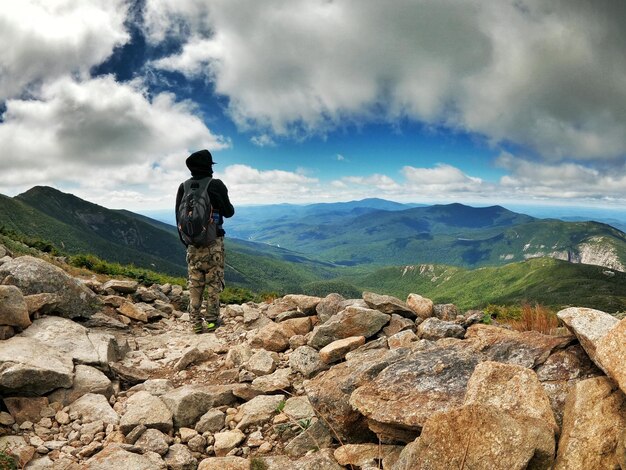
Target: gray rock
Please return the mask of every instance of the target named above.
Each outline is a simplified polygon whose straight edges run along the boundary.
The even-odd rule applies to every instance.
[[[117,425],[119,422],[119,416],[111,407],[108,400],[102,395],[89,393],[84,395],[69,406],[70,414],[75,413],[81,416],[83,423],[87,423],[95,421],[101,421],[107,424]]]
[[[459,312],[457,308],[454,304],[437,304],[433,306],[433,316],[446,321],[455,320]]]
[[[234,456],[229,456],[225,457],[213,457],[202,460],[199,465],[198,470],[251,470],[251,465],[249,460],[245,458]],[[277,470],[273,467],[267,467],[267,470]],[[261,470],[263,467],[259,467]]]
[[[139,391],[131,396],[126,403],[126,410],[120,421],[120,428],[123,433],[128,433],[138,425],[142,424],[149,428],[154,428],[166,433],[173,429],[172,413],[161,399],[152,395],[146,391]]]
[[[119,280],[113,279],[108,281],[102,285],[102,291],[108,291],[110,290],[119,293],[126,294],[130,294],[134,293],[137,289],[139,284],[135,281],[125,280]]]
[[[170,438],[160,431],[156,429],[147,429],[138,439],[134,444],[145,452],[147,451],[154,452],[162,456],[164,456],[169,450],[169,444]]]
[[[284,321],[280,323],[270,323],[259,329],[255,336],[250,340],[250,344],[254,347],[276,352],[281,352],[288,348],[289,344],[289,338],[295,335],[305,335],[310,331],[312,326],[310,317],[296,318]]]
[[[401,316],[396,314],[392,314],[389,324],[383,328],[383,332],[387,337],[392,336],[402,331],[415,329],[415,322],[412,320]]]
[[[367,338],[374,335],[384,327],[390,320],[390,315],[384,314],[377,310],[354,307],[347,307],[346,309],[332,317],[325,323],[316,327],[313,332],[308,344],[316,349],[320,349],[336,340],[354,336],[363,336]]]
[[[173,444],[164,458],[165,463],[167,464],[168,470],[196,470],[198,466],[197,460],[190,451],[187,446],[180,444]]]
[[[0,325],[5,325],[14,326],[20,328],[27,328],[31,323],[28,308],[21,291],[16,286],[10,286],[0,285]]]
[[[316,308],[319,303],[322,299],[319,297],[310,296],[306,295],[290,294],[283,297],[284,300],[291,303],[295,305],[297,310],[304,313],[308,315],[314,315],[316,312]]]
[[[82,470],[109,470],[114,469],[153,470],[167,470],[167,466],[158,454],[150,452],[142,454],[133,453],[123,449],[120,445],[109,445],[100,452],[85,462],[82,467]]]
[[[129,391],[146,391],[155,396],[161,396],[171,391],[175,388],[171,381],[167,379],[149,379],[142,383],[134,386],[129,389]]]
[[[56,402],[61,403],[64,407],[75,401],[87,393],[91,393],[104,395],[108,399],[113,393],[112,381],[101,371],[93,367],[79,364],[75,368],[74,382],[71,388],[63,389],[65,388],[58,389],[51,393],[48,397],[51,402]]]
[[[225,425],[225,414],[218,409],[211,409],[201,416],[197,423],[196,422],[195,430],[199,433],[209,432],[214,433],[219,431],[223,429]]]
[[[19,335],[21,336],[36,339],[71,357],[75,362],[108,367],[109,362],[113,362],[119,359],[119,347],[114,336],[109,334],[97,332],[91,332],[83,326],[69,319],[51,316],[47,316],[35,320],[31,326]]]
[[[340,295],[335,293],[331,293],[319,302],[316,308],[316,312],[318,316],[320,324],[325,323],[329,318],[338,313],[344,308],[341,304],[345,299]]]
[[[345,468],[338,464],[334,457],[333,451],[330,449],[322,449],[321,451],[312,453],[296,461],[292,462],[292,468],[296,468],[299,470],[342,470]]]
[[[320,354],[320,358],[326,365],[343,359],[347,353],[365,344],[365,336],[355,336],[334,341],[321,349],[319,353]]]
[[[363,299],[370,308],[374,309],[387,314],[397,314],[401,316],[414,319],[416,316],[415,312],[408,307],[406,303],[392,296],[386,295],[381,295],[370,292],[363,292]]]
[[[0,325],[0,340],[4,341],[5,340],[15,336],[16,332],[14,328],[12,326],[4,325]]]
[[[331,432],[322,420],[315,418],[311,420],[303,420],[298,423],[302,426],[302,431],[285,446],[285,453],[292,457],[297,457],[302,456],[311,451],[317,452],[322,449],[330,447],[333,441],[333,437]]]
[[[431,317],[433,314],[433,309],[434,305],[432,300],[428,299],[417,294],[410,293],[407,298],[407,306],[415,313],[418,318],[425,319]]]
[[[306,396],[295,396],[297,397],[292,397],[287,400],[284,407],[282,411],[284,414],[297,421],[302,419],[306,420],[315,416],[315,412],[310,402]]]
[[[176,427],[189,427],[193,428],[199,418],[209,410],[218,406],[231,404],[235,402],[235,398],[233,394],[232,387],[223,386],[185,385],[165,394],[161,398],[173,415],[174,423]]]
[[[0,394],[5,395],[27,395],[32,394],[41,395],[61,387],[70,388],[73,382],[74,370],[74,365],[71,359],[54,348],[35,339],[22,337],[14,337],[0,342]]]
[[[290,377],[292,372],[290,368],[283,368],[285,369],[280,369],[271,374],[259,377],[258,377],[252,381],[252,387],[257,390],[265,394],[288,389],[291,388],[291,382]]]
[[[59,298],[57,294],[51,293],[41,293],[39,294],[28,295],[24,297],[30,316],[36,313],[43,314],[50,314],[59,306]]]
[[[417,329],[417,336],[420,338],[435,341],[446,337],[463,338],[465,334],[465,329],[461,326],[455,323],[441,320],[436,317],[429,317],[420,324]]]
[[[129,444],[134,445],[139,438],[144,434],[147,429],[146,425],[140,424],[134,428],[126,435],[125,442]]]
[[[30,295],[44,293],[54,293],[58,295],[59,301],[56,311],[62,316],[69,318],[79,317],[88,318],[99,308],[99,301],[97,297],[92,291],[77,280],[71,277],[61,269],[43,260],[29,256],[22,256],[0,265],[0,279],[5,279],[0,283],[19,287],[24,295]]]
[[[215,455],[218,457],[222,457],[227,455],[230,451],[236,447],[245,440],[246,436],[241,430],[235,428],[235,430],[216,433],[214,436],[215,440],[214,447]]]
[[[301,346],[291,353],[289,359],[289,365],[291,369],[302,374],[304,377],[309,378],[313,376],[317,373],[327,368],[327,365],[321,360],[319,352],[315,349],[309,346]]]
[[[235,419],[238,423],[236,428],[241,429],[245,429],[250,426],[259,425],[263,424],[269,421],[278,411],[279,404],[284,401],[285,395],[260,395],[242,405],[239,409]]]
[[[246,363],[244,367],[249,371],[258,376],[261,376],[271,374],[276,368],[278,359],[278,355],[264,350],[257,350]]]

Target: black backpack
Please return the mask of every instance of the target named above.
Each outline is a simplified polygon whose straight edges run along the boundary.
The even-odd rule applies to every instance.
[[[187,245],[192,245],[197,247],[208,246],[215,242],[217,237],[217,227],[213,220],[213,211],[207,189],[213,178],[208,177],[200,180],[189,179],[183,183],[184,192],[180,203],[177,209],[177,225],[180,236],[183,242]]]

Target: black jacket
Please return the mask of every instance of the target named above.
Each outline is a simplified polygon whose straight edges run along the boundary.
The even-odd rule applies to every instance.
[[[230,201],[228,195],[228,190],[222,181],[218,179],[212,179],[207,190],[214,212],[216,209],[220,216],[218,234],[219,237],[224,237],[225,232],[221,227],[224,218],[229,218],[233,216],[235,211],[233,206]],[[175,211],[178,225],[178,208],[182,199],[184,191],[183,183],[182,182],[177,193]],[[192,179],[199,180],[203,178],[194,176]]]

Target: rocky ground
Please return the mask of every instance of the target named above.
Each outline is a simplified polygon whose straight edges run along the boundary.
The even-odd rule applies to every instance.
[[[45,260],[28,256],[14,257],[0,244],[0,393],[3,399],[0,414],[0,451],[12,454],[25,469],[172,469],[179,470],[396,469],[626,469],[626,321],[595,310],[571,307],[558,313],[566,328],[559,337],[481,324],[482,312],[458,312],[454,305],[437,305],[413,293],[405,301],[366,292],[361,299],[345,299],[335,293],[323,298],[289,295],[270,303],[223,306],[224,325],[213,334],[192,335],[185,308],[188,294],[177,285],[140,286],[134,281],[77,279]]]

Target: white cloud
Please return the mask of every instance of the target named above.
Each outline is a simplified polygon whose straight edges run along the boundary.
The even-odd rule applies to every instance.
[[[404,117],[482,134],[494,142],[511,141],[528,147],[549,158],[606,159],[621,160],[626,152],[626,98],[626,61],[622,60],[625,40],[626,6],[621,2],[514,0],[487,2],[476,0],[394,0],[393,5],[375,0],[214,0],[208,3],[197,0],[149,0],[146,5],[147,27],[154,41],[172,34],[185,41],[181,53],[157,61],[155,66],[193,76],[204,75],[214,81],[217,92],[230,98],[229,111],[240,127],[270,130],[278,134],[322,132],[345,122],[382,119],[392,122]]]
[[[274,140],[270,135],[266,134],[262,134],[260,135],[254,136],[251,138],[251,142],[256,145],[260,147],[268,147],[266,146],[272,147],[276,146],[276,142]]]
[[[395,191],[400,189],[400,185],[387,175],[378,174],[375,174],[365,177],[350,176],[342,178],[343,183],[365,186],[384,191]]]
[[[464,173],[459,169],[447,164],[439,164],[432,168],[418,168],[406,166],[401,170],[406,180],[406,186],[412,189],[423,193],[446,194],[469,192],[478,193],[486,188],[487,185],[479,178],[470,176]]]
[[[9,97],[20,95],[29,84],[71,73],[87,74],[90,68],[102,62],[111,55],[115,47],[124,44],[130,39],[124,27],[127,11],[127,0],[82,0],[78,2],[71,0],[20,0],[6,3],[0,10],[0,42],[3,46],[0,50],[0,101]]]
[[[37,97],[27,100],[13,99],[6,102],[7,109],[0,124],[0,141],[2,145],[2,155],[0,159],[0,193],[13,193],[16,188],[28,188],[38,184],[79,187],[87,194],[98,196],[98,190],[105,197],[107,191],[117,191],[123,188],[144,192],[148,198],[167,187],[166,194],[174,190],[187,172],[183,161],[191,151],[206,147],[217,150],[228,146],[228,141],[211,133],[190,102],[177,102],[171,94],[159,94],[150,99],[138,83],[119,84],[111,76],[81,81],[64,77],[43,86]]]

